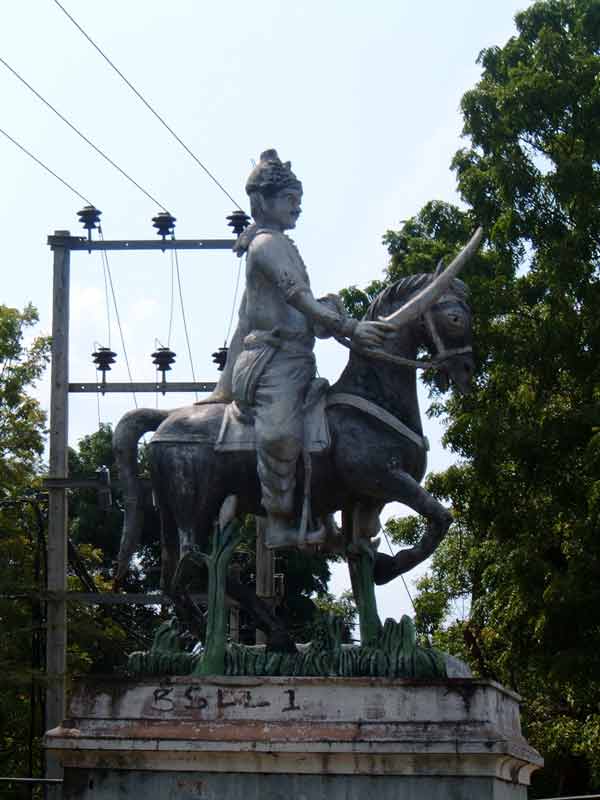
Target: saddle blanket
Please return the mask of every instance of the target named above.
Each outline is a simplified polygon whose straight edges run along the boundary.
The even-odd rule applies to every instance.
[[[255,430],[253,422],[249,415],[242,412],[235,401],[227,405],[218,437],[214,448],[216,452],[252,451],[256,449]],[[328,450],[331,443],[329,428],[325,411],[327,400],[327,386],[317,387],[319,391],[309,391],[309,398],[305,406],[305,424],[304,428],[305,436],[304,446],[306,451],[316,453]]]

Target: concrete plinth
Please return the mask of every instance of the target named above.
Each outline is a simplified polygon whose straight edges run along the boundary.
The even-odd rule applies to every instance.
[[[530,775],[543,761],[521,736],[517,695],[492,682],[469,679],[454,679],[426,684],[403,680],[323,678],[218,678],[172,678],[162,682],[85,679],[77,684],[70,703],[69,720],[46,735],[46,747],[59,756],[65,767],[65,800],[122,800],[133,797],[145,800],[373,800],[525,800]]]

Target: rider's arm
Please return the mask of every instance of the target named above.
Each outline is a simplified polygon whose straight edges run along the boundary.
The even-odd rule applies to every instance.
[[[308,317],[316,324],[323,327],[332,334],[342,335],[351,338],[358,324],[357,320],[342,315],[330,305],[320,302],[314,298],[310,288],[299,288],[286,297],[288,303]]]
[[[363,350],[370,348],[382,346],[387,333],[394,330],[390,324],[374,321],[357,321],[338,312],[328,304],[320,302],[314,298],[309,288],[299,287],[286,295],[287,302],[312,320],[319,327],[331,332],[332,335],[340,335],[350,338],[357,348]]]
[[[357,325],[357,321],[347,317],[327,303],[321,303],[314,297],[300,256],[292,243],[284,237],[276,236],[264,236],[259,234],[254,241],[252,247],[257,266],[267,279],[279,287],[288,303],[331,334],[346,336],[351,338]]]
[[[277,285],[283,293],[287,302],[317,324],[334,335],[350,337],[357,347],[363,349],[382,345],[386,332],[392,330],[392,326],[384,323],[371,321],[357,321],[338,312],[326,304],[320,303],[313,296],[303,262],[293,244],[284,237],[259,234],[252,243],[253,255],[258,267],[269,280]]]

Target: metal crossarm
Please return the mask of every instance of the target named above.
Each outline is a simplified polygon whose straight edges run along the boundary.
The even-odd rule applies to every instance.
[[[110,382],[103,383],[99,382],[90,383],[79,382],[69,383],[68,388],[70,393],[142,393],[183,393],[210,392],[214,390],[216,383],[212,382]]]
[[[175,239],[155,240],[95,240],[91,241],[84,237],[76,237],[58,234],[48,236],[48,243],[51,248],[62,247],[75,251],[120,250],[124,251],[145,250],[231,250],[237,239],[191,239],[179,240]]]

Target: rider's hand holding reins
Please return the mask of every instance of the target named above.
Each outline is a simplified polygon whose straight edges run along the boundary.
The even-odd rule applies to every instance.
[[[387,335],[395,330],[394,326],[386,323],[370,321],[359,321],[353,332],[351,340],[353,346],[360,350],[368,350],[374,348],[381,348]]]

